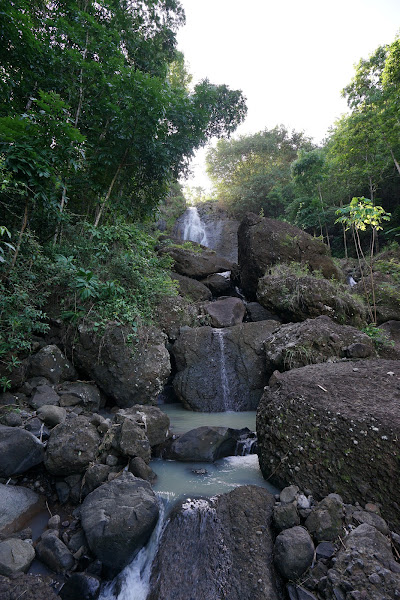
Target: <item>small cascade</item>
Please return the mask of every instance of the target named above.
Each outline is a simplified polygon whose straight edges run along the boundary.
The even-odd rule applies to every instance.
[[[222,393],[222,405],[225,411],[232,410],[232,405],[230,393],[230,388],[227,374],[226,357],[225,347],[224,330],[215,328],[217,329],[213,329],[213,335],[216,339],[218,343],[219,348],[220,374]]]
[[[236,449],[235,456],[246,456],[257,453],[257,435],[253,432],[237,440]]]
[[[183,239],[199,243],[205,246],[208,246],[207,234],[204,226],[202,223],[196,207],[189,207],[185,213],[182,228],[183,226]]]
[[[142,548],[134,560],[112,581],[104,587],[99,597],[99,600],[146,600],[150,589],[150,577],[152,564],[158,548],[160,538],[165,525],[165,510],[163,502],[159,501],[160,508],[159,519],[150,539],[146,546]]]

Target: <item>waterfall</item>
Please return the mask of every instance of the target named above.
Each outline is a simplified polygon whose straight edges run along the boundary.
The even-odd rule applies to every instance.
[[[222,392],[222,404],[225,411],[232,410],[230,392],[230,388],[227,374],[226,357],[225,347],[224,330],[222,329],[213,329],[213,334],[216,338],[218,343],[219,348],[220,370],[220,376]]]
[[[159,519],[150,539],[146,546],[140,550],[135,559],[112,581],[107,584],[103,589],[98,600],[146,600],[150,589],[150,579],[152,563],[157,551],[160,539],[165,523],[165,510],[164,505],[161,500],[159,501],[160,509]]]
[[[183,239],[196,242],[206,246],[208,245],[207,234],[204,226],[202,223],[196,207],[189,207],[186,212],[184,216],[183,227]]]

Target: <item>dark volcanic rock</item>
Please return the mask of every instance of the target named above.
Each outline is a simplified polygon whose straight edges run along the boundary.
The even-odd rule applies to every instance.
[[[103,564],[117,572],[129,563],[137,552],[146,544],[157,521],[159,512],[157,499],[149,483],[135,477],[130,473],[124,473],[124,475],[100,486],[86,497],[81,508],[81,521],[90,549]]]
[[[296,580],[311,566],[314,556],[314,544],[307,530],[300,526],[295,526],[279,533],[276,539],[274,547],[274,558],[275,564],[280,573],[287,579],[292,580]]]
[[[242,486],[213,500],[188,500],[173,510],[163,535],[153,567],[148,600],[215,600],[222,597],[231,600],[264,600],[268,598],[280,600],[284,597],[272,563],[272,539],[269,529],[274,497],[264,489],[254,486]]]
[[[235,326],[240,324],[243,320],[246,311],[244,303],[238,298],[232,297],[228,297],[206,304],[204,307],[205,312],[209,315],[211,324],[213,327],[220,328]]]
[[[400,365],[399,361],[371,360],[354,362],[328,363],[307,366],[284,373],[274,375],[260,402],[257,415],[258,450],[260,466],[264,476],[281,486],[290,482],[312,490],[315,495],[324,497],[334,490],[342,496],[345,502],[359,501],[364,504],[370,501],[381,504],[383,516],[397,527],[400,523],[397,499],[400,493],[398,473],[398,464],[400,453]]]
[[[100,441],[100,436],[94,426],[84,417],[69,418],[67,421],[58,425],[52,429],[48,443],[44,462],[47,470],[54,475],[64,476],[83,472],[88,467],[89,463],[94,461],[97,454]]]
[[[65,407],[78,405],[83,407],[86,411],[95,412],[99,410],[101,401],[99,389],[94,385],[78,381],[76,382],[68,382],[63,384],[58,387],[57,391],[60,397],[60,406]]]
[[[218,273],[215,273],[202,280],[202,283],[209,289],[213,296],[218,297],[216,296],[228,295],[232,289],[232,284],[230,278]]]
[[[59,539],[55,533],[50,533],[42,537],[42,538],[36,546],[36,553],[39,559],[40,560],[56,573],[63,573],[73,567],[75,563],[75,561],[71,553],[65,544]]]
[[[179,294],[184,297],[188,297],[191,301],[205,301],[211,299],[212,294],[209,288],[201,282],[200,282],[195,279],[182,275],[178,273],[171,273],[171,279],[178,282],[179,290]]]
[[[57,346],[53,345],[49,345],[44,347],[37,353],[30,358],[29,371],[31,377],[44,377],[52,383],[58,383],[62,381],[74,379],[77,375],[73,366],[65,357]]]
[[[44,458],[44,446],[33,434],[21,428],[15,427],[9,427],[0,425],[0,477],[8,477],[12,475],[23,473],[42,462]]]
[[[266,369],[265,360],[264,342],[279,324],[273,321],[255,323],[246,323],[233,327],[217,330],[207,327],[195,328],[184,331],[174,345],[172,351],[175,358],[178,372],[173,383],[175,391],[185,406],[193,410],[216,412],[227,410],[255,410],[270,374]]]
[[[52,587],[53,582],[51,578],[44,578],[40,576],[31,574],[25,575],[20,574],[17,579],[9,579],[8,577],[0,576],[0,596],[1,600],[59,600],[59,596],[57,595]]]
[[[265,273],[267,269],[278,263],[286,263],[297,262],[305,264],[313,271],[319,270],[326,279],[334,278],[341,280],[342,276],[329,254],[327,246],[321,241],[294,226],[284,222],[265,218],[249,213],[242,221],[238,230],[238,260],[240,269],[241,285],[246,295],[251,299],[255,299],[258,281]]]
[[[0,484],[0,533],[6,535],[11,534],[23,528],[43,507],[43,503],[39,495],[27,488],[20,486],[12,486]]]
[[[198,462],[199,461],[212,462],[222,457],[234,455],[238,439],[243,431],[222,427],[204,426],[189,431],[181,436],[173,442],[166,457],[177,460]]]
[[[155,328],[143,327],[138,333],[137,343],[132,345],[128,344],[129,336],[133,332],[128,329],[116,326],[110,328],[102,338],[82,327],[79,331],[79,339],[74,348],[74,356],[77,365],[92,378],[103,391],[115,401],[117,405],[123,408],[139,403],[144,404],[154,404],[170,373],[170,361],[168,352],[165,346],[166,336]]]
[[[115,422],[122,423],[125,419],[129,419],[135,422],[142,427],[151,446],[155,446],[165,442],[168,435],[170,420],[167,414],[165,414],[160,408],[153,406],[141,405],[137,404],[127,409],[122,409],[117,412],[115,416]]]
[[[325,315],[340,323],[352,325],[357,327],[365,324],[365,307],[356,297],[351,294],[345,285],[332,282],[322,278],[304,274],[299,274],[291,267],[282,266],[261,278],[258,287],[257,298],[261,305],[280,316],[284,321],[302,321],[306,319]]]
[[[233,263],[218,255],[214,252],[197,243],[192,242],[193,246],[196,250],[189,249],[178,246],[172,246],[161,249],[161,253],[170,255],[174,261],[173,270],[182,275],[196,279],[202,279],[214,273],[230,271],[233,267]]]
[[[321,363],[344,358],[368,358],[375,355],[374,347],[370,337],[353,327],[338,324],[326,316],[321,316],[314,319],[309,319],[300,323],[290,323],[282,326],[273,333],[266,343],[267,369],[272,370],[278,369],[282,371],[300,367],[309,364]]]

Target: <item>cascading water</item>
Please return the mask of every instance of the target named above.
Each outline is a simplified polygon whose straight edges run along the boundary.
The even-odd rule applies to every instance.
[[[222,404],[225,411],[233,410],[232,406],[230,390],[229,386],[229,382],[227,374],[226,355],[224,333],[224,329],[213,329],[213,335],[217,340],[219,348],[220,372],[222,395]]]
[[[149,592],[149,585],[152,565],[163,529],[165,525],[165,510],[164,503],[160,500],[160,511],[158,523],[147,545],[142,548],[134,560],[121,572],[117,578],[104,587],[99,597],[99,600],[146,600]]]
[[[207,236],[205,228],[201,221],[198,211],[196,207],[189,207],[186,212],[184,217],[183,228],[183,239],[199,243],[207,247],[208,243]]]

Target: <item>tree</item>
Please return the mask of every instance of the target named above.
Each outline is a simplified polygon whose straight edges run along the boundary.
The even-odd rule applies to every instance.
[[[302,148],[309,150],[313,147],[310,140],[302,133],[290,132],[282,126],[249,136],[243,136],[237,139],[219,141],[214,149],[210,150],[207,156],[207,171],[214,184],[218,199],[229,209],[239,215],[247,211],[262,212],[267,216],[275,218],[283,214],[284,208],[293,198],[293,184],[290,172],[290,165],[297,157],[298,151]]]

